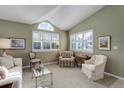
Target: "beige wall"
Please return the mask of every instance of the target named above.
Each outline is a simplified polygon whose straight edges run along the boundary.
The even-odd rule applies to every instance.
[[[107,56],[108,57],[108,61],[106,67],[106,72],[108,72],[119,76],[124,77],[124,46],[124,41],[123,43],[124,37],[124,6],[107,6],[101,10],[81,23],[76,26],[69,31],[68,36],[72,33],[75,32],[83,31],[89,29],[93,29],[94,31],[94,53],[92,54],[103,54]],[[98,36],[103,36],[106,35],[111,35],[111,51],[102,51],[98,50]],[[118,50],[114,50],[113,47],[114,46],[118,46]],[[68,47],[69,49],[69,44]],[[69,38],[68,39],[69,41]]]
[[[0,20],[0,38],[7,38],[12,37],[21,38],[25,38],[26,40],[26,49],[24,50],[7,50],[7,52],[8,54],[13,56],[16,57],[22,57],[23,59],[23,64],[24,66],[29,65],[29,58],[28,54],[30,50],[31,52],[32,46],[32,31],[38,31],[37,28],[37,24],[31,25],[24,24],[13,22],[8,21]],[[41,52],[37,53],[37,57],[42,59],[44,63],[45,62],[53,62],[57,61],[57,56],[58,52],[56,52],[58,51],[54,52],[48,51],[50,52]],[[55,28],[55,33],[59,33],[60,35],[60,50],[66,50],[67,40],[65,39],[67,38],[66,34],[67,36],[66,32],[62,31],[58,30],[60,29]],[[0,55],[2,52],[2,50],[0,50]]]

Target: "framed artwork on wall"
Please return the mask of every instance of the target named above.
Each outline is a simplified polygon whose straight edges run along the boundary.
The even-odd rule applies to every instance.
[[[23,38],[9,38],[11,41],[11,48],[9,49],[25,49],[25,39]]]
[[[110,50],[111,46],[111,36],[109,35],[107,36],[102,36],[98,37],[98,49],[101,50]]]

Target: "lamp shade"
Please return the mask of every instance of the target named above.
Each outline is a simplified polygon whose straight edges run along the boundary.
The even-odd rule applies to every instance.
[[[8,39],[0,38],[0,49],[9,49],[10,47],[11,42],[10,39]]]

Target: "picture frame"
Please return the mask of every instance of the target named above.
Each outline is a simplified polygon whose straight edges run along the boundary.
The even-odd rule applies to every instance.
[[[109,35],[105,36],[102,36],[98,37],[98,49],[101,50],[111,50],[111,36]]]
[[[8,38],[11,40],[11,48],[9,49],[25,49],[26,43],[24,42],[26,42],[24,38],[10,38],[12,37]]]

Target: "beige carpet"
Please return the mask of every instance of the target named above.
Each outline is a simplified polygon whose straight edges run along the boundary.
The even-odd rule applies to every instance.
[[[47,65],[48,69],[52,71],[53,75],[53,88],[106,88],[111,86],[117,79],[109,76],[105,76],[104,79],[99,80],[94,82],[87,79],[87,77],[82,73],[80,68],[67,68],[59,67],[58,65],[54,64],[50,65]],[[26,88],[34,88],[35,86],[35,79],[32,79],[32,73],[30,69],[29,68],[27,69],[23,69],[23,87]],[[50,87],[49,84],[43,84],[47,87]],[[43,78],[40,78],[39,81],[40,83],[40,80]]]

